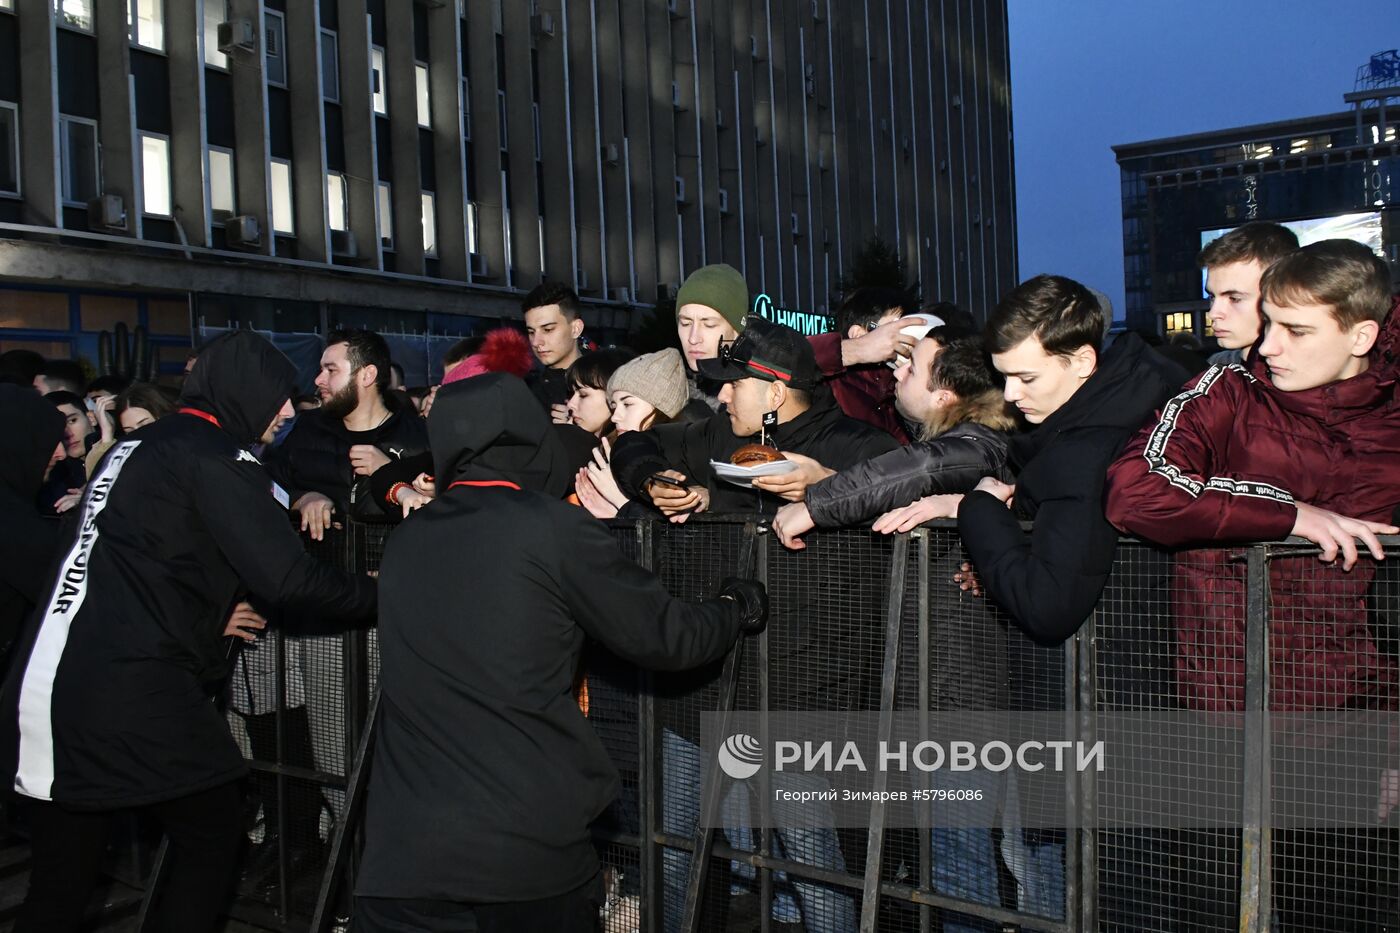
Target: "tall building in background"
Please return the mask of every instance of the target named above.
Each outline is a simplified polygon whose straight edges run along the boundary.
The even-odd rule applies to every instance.
[[[1183,331],[1210,338],[1202,276],[1195,260],[1205,242],[1252,220],[1281,222],[1295,228],[1303,242],[1333,236],[1350,236],[1370,245],[1389,262],[1393,279],[1400,282],[1400,95],[1400,54],[1393,50],[1376,55],[1358,71],[1355,90],[1343,98],[1352,109],[1326,115],[1115,146],[1122,182],[1127,327],[1167,334]]]
[[[546,278],[575,285],[594,339],[621,340],[645,308],[672,295],[687,273],[706,263],[731,262],[778,307],[827,314],[836,280],[868,236],[894,244],[927,293],[982,312],[1016,277],[1006,2],[877,0],[429,0],[0,0],[0,325],[4,342],[35,341],[42,352],[93,355],[96,333],[120,321],[147,326],[167,349],[167,370],[199,330],[242,324],[271,331],[313,333],[341,323],[414,336],[467,333],[518,314],[519,295]],[[411,377],[427,378],[425,360],[405,359]],[[401,357],[432,342],[398,341]]]

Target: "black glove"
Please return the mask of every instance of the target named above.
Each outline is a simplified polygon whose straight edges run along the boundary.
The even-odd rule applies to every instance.
[[[765,628],[768,615],[768,600],[764,586],[756,580],[733,577],[728,577],[721,582],[719,598],[733,602],[738,617],[740,629],[743,634],[757,634]]]

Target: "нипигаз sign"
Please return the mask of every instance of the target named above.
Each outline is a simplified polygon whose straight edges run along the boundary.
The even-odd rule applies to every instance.
[[[792,328],[802,334],[807,336],[829,332],[834,329],[834,320],[828,315],[776,307],[768,295],[760,294],[754,299],[752,312],[770,321]]]

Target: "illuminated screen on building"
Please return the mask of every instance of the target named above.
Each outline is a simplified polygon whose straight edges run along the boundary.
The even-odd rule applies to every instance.
[[[1280,225],[1287,227],[1297,235],[1301,247],[1325,239],[1341,238],[1352,239],[1368,247],[1384,259],[1382,240],[1382,221],[1380,212],[1362,212],[1338,215],[1330,217],[1287,221],[1279,221]],[[1236,228],[1236,226],[1201,231],[1201,248],[1214,240]],[[1201,270],[1203,297],[1211,297],[1205,291],[1205,270]]]

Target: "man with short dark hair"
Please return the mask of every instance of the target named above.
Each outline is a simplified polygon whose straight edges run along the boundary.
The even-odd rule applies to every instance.
[[[86,400],[74,393],[64,390],[48,392],[44,397],[64,418],[64,430],[63,441],[66,457],[50,471],[40,492],[40,505],[49,515],[67,512],[78,503],[87,477],[84,460],[89,449],[89,438],[93,437],[96,423],[94,414],[88,410]]]
[[[47,394],[58,391],[70,392],[79,396],[83,395],[87,380],[82,368],[78,363],[68,360],[47,360],[40,371],[34,378],[34,388],[42,394]]]
[[[573,289],[561,283],[543,282],[525,296],[521,305],[527,336],[540,368],[530,374],[526,381],[536,396],[555,421],[561,420],[561,411],[570,394],[566,376],[568,368],[581,356],[580,340],[585,325],[579,313],[579,299]]]
[[[289,434],[269,457],[269,471],[288,492],[306,530],[319,540],[336,512],[363,518],[380,518],[386,510],[369,494],[369,479],[383,464],[427,449],[426,433],[422,420],[393,393],[387,391],[390,363],[388,347],[380,335],[363,330],[334,331],[328,336],[315,386],[323,402],[318,410],[301,413]]]
[[[1297,236],[1285,226],[1268,222],[1251,222],[1228,232],[1207,244],[1200,253],[1197,262],[1206,273],[1205,289],[1211,301],[1207,317],[1221,351],[1211,356],[1209,362],[1223,364],[1245,361],[1260,332],[1260,280],[1265,270],[1276,261],[1298,250]]]
[[[1041,275],[1022,283],[998,304],[987,324],[987,342],[995,367],[1005,378],[1004,397],[1019,410],[1032,429],[1010,440],[1008,461],[1017,477],[1014,486],[989,475],[956,504],[959,530],[983,588],[1035,642],[1047,645],[1060,644],[1078,630],[1099,599],[1112,567],[1118,536],[1102,510],[1105,471],[1133,431],[1188,378],[1180,368],[1157,355],[1134,334],[1127,334],[1100,356],[1104,324],[1098,302],[1084,285],[1064,277]],[[1021,530],[1021,519],[1035,521],[1031,533]]]

